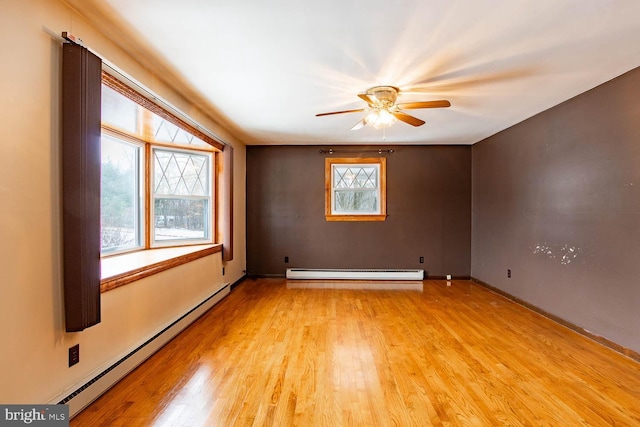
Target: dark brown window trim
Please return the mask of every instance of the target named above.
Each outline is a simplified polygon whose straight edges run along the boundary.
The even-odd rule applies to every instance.
[[[102,279],[100,285],[100,292],[103,293],[161,272],[196,260],[222,251],[222,244],[214,244],[212,245],[206,245],[206,248],[198,250],[182,255],[147,265],[109,277]],[[156,250],[160,251],[169,249],[171,248],[164,248]],[[153,251],[155,249],[148,249],[144,252]]]

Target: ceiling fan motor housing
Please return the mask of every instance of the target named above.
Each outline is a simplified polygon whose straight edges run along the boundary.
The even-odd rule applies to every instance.
[[[399,89],[393,86],[377,86],[371,88],[365,93],[374,100],[378,104],[383,108],[387,108],[395,104],[398,95]]]

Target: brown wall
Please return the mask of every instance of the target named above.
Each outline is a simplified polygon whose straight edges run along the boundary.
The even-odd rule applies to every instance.
[[[423,268],[428,276],[444,276],[448,274],[461,277],[470,276],[471,202],[471,146],[411,146],[395,147],[395,153],[387,154],[387,220],[383,222],[327,222],[324,217],[324,160],[327,155],[318,153],[321,147],[307,146],[249,146],[247,150],[247,267],[251,275],[283,275],[287,267],[316,268]],[[340,151],[333,157],[378,156],[363,147],[333,147]],[[425,264],[418,263],[421,256],[425,258]],[[284,256],[289,256],[289,264],[284,263]],[[362,150],[357,152],[343,150]]]
[[[638,266],[640,259],[640,103],[638,99],[640,69],[637,69],[474,145],[472,151],[473,212],[472,235],[472,276],[563,319],[633,350],[640,351],[640,282]],[[507,278],[507,269],[512,269],[512,278]]]

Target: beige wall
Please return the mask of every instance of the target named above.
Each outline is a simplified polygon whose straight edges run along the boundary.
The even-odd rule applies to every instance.
[[[66,5],[56,0],[0,0],[0,36],[2,40],[2,65],[0,71],[0,219],[0,403],[48,403],[119,359],[214,292],[222,283],[238,281],[245,269],[245,148],[193,105],[158,80],[151,71],[145,69]],[[222,261],[219,253],[164,272],[104,294],[102,300],[102,323],[79,333],[65,334],[62,301],[60,111],[60,42],[55,37],[63,31],[70,31],[115,65],[220,135],[235,147],[234,219],[235,237],[234,260],[226,264],[226,275],[222,276]],[[68,347],[80,343],[81,362],[68,368]]]

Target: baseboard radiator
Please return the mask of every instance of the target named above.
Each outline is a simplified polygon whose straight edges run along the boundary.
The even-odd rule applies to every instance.
[[[76,390],[69,394],[65,393],[51,403],[69,404],[70,418],[74,416],[104,393],[130,372],[142,363],[207,311],[229,294],[231,285],[227,282],[222,288],[196,306],[125,356],[88,380],[84,381],[69,389]]]
[[[289,268],[286,272],[286,279],[316,280],[423,280],[424,276],[424,270],[418,269],[316,269],[294,268]]]

